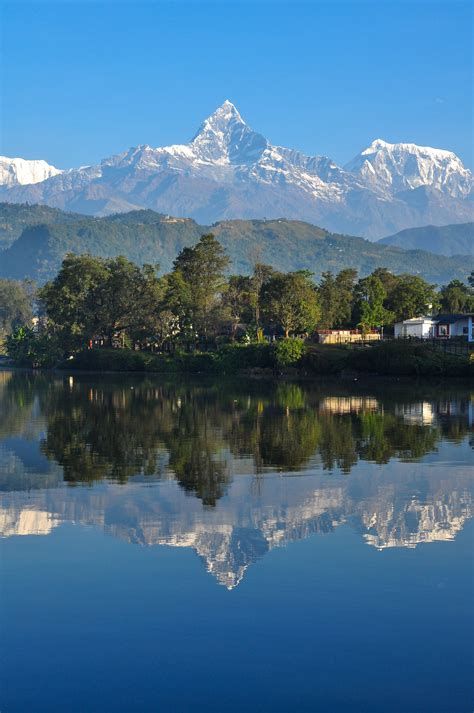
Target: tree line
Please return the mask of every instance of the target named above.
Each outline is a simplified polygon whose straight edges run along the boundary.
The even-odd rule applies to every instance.
[[[318,329],[357,328],[365,331],[383,327],[390,329],[396,321],[429,313],[474,311],[474,272],[464,283],[456,279],[439,289],[418,275],[405,274],[395,275],[384,268],[378,268],[366,277],[359,278],[355,269],[345,269],[337,273],[325,272],[317,285],[309,269],[283,273],[257,261],[251,275],[229,275],[230,261],[224,249],[212,234],[205,234],[194,246],[184,248],[175,259],[171,272],[161,275],[158,265],[138,266],[124,257],[102,258],[85,255],[67,254],[55,278],[35,291],[31,285],[10,280],[0,280],[0,332],[11,340],[25,339],[34,313],[39,324],[34,333],[52,342],[64,353],[73,353],[93,344],[156,350],[191,349],[201,346],[208,348],[220,340],[261,341],[265,335],[282,336],[309,335]]]

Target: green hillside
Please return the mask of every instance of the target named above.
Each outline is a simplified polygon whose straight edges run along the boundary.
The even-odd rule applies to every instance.
[[[255,261],[266,262],[281,270],[310,269],[318,278],[324,270],[338,271],[346,267],[355,267],[361,275],[366,275],[379,266],[384,266],[396,273],[406,272],[418,273],[430,281],[440,284],[455,278],[464,279],[474,267],[474,259],[451,258],[417,250],[407,252],[397,247],[387,246],[350,236],[333,234],[304,222],[283,220],[236,220],[220,222],[212,226],[201,226],[191,219],[178,219],[156,213],[150,210],[143,210],[101,218],[95,218],[52,211],[53,220],[27,226],[9,248],[0,253],[0,276],[14,278],[31,278],[41,283],[55,274],[65,254],[71,252],[113,257],[121,254],[137,263],[159,263],[163,271],[170,270],[173,260],[181,249],[196,242],[200,235],[206,232],[213,232],[232,258],[232,272],[249,272]],[[18,225],[14,219],[14,206],[2,204],[0,208],[0,223],[5,209],[12,226],[18,227],[24,219],[25,206],[18,206]],[[39,205],[28,209],[43,209]]]
[[[62,211],[58,209],[43,205],[16,204],[8,203],[0,203],[0,250],[5,249],[11,245],[21,234],[25,227],[44,223],[49,224],[70,222],[80,220],[82,215]]]
[[[382,239],[378,243],[385,245],[396,246],[406,250],[419,249],[446,256],[465,255],[474,256],[474,222],[441,226],[426,226],[417,228],[407,229]]]

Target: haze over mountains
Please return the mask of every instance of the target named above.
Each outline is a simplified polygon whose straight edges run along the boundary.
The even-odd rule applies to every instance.
[[[206,224],[229,219],[285,218],[313,223],[331,231],[377,239],[404,229],[432,224],[466,223],[473,220],[473,175],[453,152],[406,143],[391,144],[378,138],[343,168],[326,156],[307,156],[296,150],[272,145],[265,137],[249,128],[232,102],[226,101],[206,120],[190,143],[157,148],[142,145],[105,159],[98,165],[61,171],[40,161],[23,162],[19,159],[0,158],[0,199],[9,202],[40,203],[59,208],[98,216],[144,208],[180,217],[189,217]]]
[[[427,226],[403,230],[394,235],[385,237],[378,242],[383,245],[396,246],[406,250],[426,250],[437,254],[449,256],[464,255],[474,256],[474,222],[463,224],[458,224],[443,226]]]

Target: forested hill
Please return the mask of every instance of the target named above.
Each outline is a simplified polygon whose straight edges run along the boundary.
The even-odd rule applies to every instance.
[[[396,246],[406,250],[420,249],[418,250],[426,250],[441,255],[451,256],[458,255],[465,255],[474,256],[474,222],[459,224],[455,224],[443,226],[428,226],[408,229],[382,239],[378,243],[385,245]]]
[[[0,250],[8,248],[21,234],[25,228],[32,225],[71,222],[82,219],[82,215],[63,211],[44,205],[39,205],[0,203]]]
[[[236,220],[220,222],[210,226],[203,226],[190,219],[179,219],[145,210],[99,218],[71,214],[38,206],[0,204],[0,224],[8,223],[10,231],[23,229],[20,236],[6,249],[0,252],[0,276],[19,279],[30,278],[41,283],[55,275],[66,252],[83,253],[106,257],[122,255],[137,263],[159,263],[163,271],[169,270],[175,257],[182,248],[194,244],[203,233],[212,232],[226,249],[232,261],[231,271],[237,273],[248,273],[256,261],[267,263],[282,271],[309,269],[318,277],[326,270],[338,271],[347,267],[356,268],[362,277],[381,265],[396,273],[408,272],[422,275],[425,279],[438,284],[449,282],[453,278],[465,279],[474,266],[474,258],[448,257],[421,251],[406,251],[399,248],[371,242],[361,238],[331,233],[307,223],[287,220]],[[34,224],[34,211],[39,212],[40,224]]]

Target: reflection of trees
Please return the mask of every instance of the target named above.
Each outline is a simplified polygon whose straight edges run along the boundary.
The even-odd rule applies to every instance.
[[[69,482],[89,482],[106,477],[122,482],[131,476],[141,473],[148,475],[155,473],[158,454],[161,450],[155,417],[158,407],[129,388],[102,388],[79,384],[71,388],[66,387],[45,403],[48,423],[47,434],[42,446],[44,454],[57,461],[64,468],[64,479]]]
[[[315,452],[320,436],[320,424],[311,411],[307,409],[282,410],[277,408],[270,408],[265,411],[261,420],[259,451],[263,465],[271,466],[290,471],[297,470],[304,466]]]
[[[217,456],[222,444],[218,436],[219,413],[214,404],[210,406],[207,400],[203,401],[198,397],[194,400],[188,393],[180,402],[179,409],[169,428],[163,435],[163,439],[169,452],[169,465],[182,488],[187,492],[193,493],[207,505],[214,506],[219,498],[225,493],[229,480],[226,464]]]
[[[439,436],[438,429],[431,426],[424,426],[416,424],[407,425],[398,417],[390,413],[375,413],[371,412],[361,414],[358,427],[360,433],[359,450],[360,459],[372,461],[381,464],[387,463],[391,458],[396,457],[403,459],[415,459],[419,458],[435,449]]]
[[[51,383],[50,379],[41,374],[22,372],[0,372],[0,439],[15,436],[26,436],[32,431],[32,421],[34,404],[39,395],[49,388]]]
[[[351,391],[308,384],[260,382],[248,384],[241,382],[192,383],[173,384],[160,382],[159,378],[102,377],[100,383],[93,377],[56,377],[24,373],[0,374],[0,439],[15,434],[24,436],[33,423],[40,424],[46,434],[41,447],[46,457],[62,466],[64,479],[71,484],[109,478],[122,482],[133,476],[174,477],[183,489],[201,499],[205,505],[213,506],[226,492],[231,475],[223,452],[227,451],[237,458],[251,458],[257,473],[268,467],[288,471],[302,470],[312,459],[328,470],[338,469],[347,474],[360,459],[383,464],[393,458],[416,459],[435,449],[440,438],[461,442],[469,431],[470,398],[465,394],[416,400],[397,393],[398,402],[389,393],[366,398]],[[428,405],[433,416],[429,423],[415,421],[416,407],[421,401]]]

